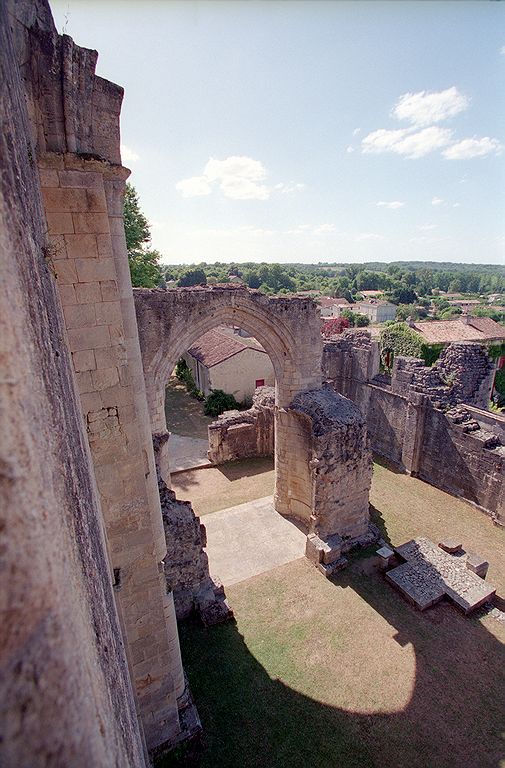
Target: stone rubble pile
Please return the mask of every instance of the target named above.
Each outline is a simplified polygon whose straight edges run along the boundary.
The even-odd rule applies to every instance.
[[[174,602],[178,619],[187,618],[194,610],[198,613],[204,624],[208,626],[232,619],[233,613],[226,599],[222,585],[214,582],[209,574],[208,557],[204,550],[206,543],[206,529],[195,514],[190,502],[177,500],[175,492],[168,488],[163,480],[159,477],[158,484],[167,549],[167,553],[164,563],[164,572],[168,590],[173,592]]]

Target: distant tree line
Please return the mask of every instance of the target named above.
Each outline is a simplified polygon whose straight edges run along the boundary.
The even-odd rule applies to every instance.
[[[238,278],[249,287],[270,295],[313,291],[329,296],[345,298],[351,303],[361,299],[361,291],[378,290],[384,298],[397,305],[399,319],[421,319],[427,316],[429,307],[435,305],[435,317],[443,319],[454,317],[461,313],[461,309],[450,304],[439,292],[461,294],[477,298],[505,292],[505,267],[498,265],[458,264],[429,262],[398,262],[387,264],[372,262],[361,264],[310,264],[224,263],[162,266],[160,253],[151,247],[150,225],[141,210],[136,189],[127,183],[124,204],[125,234],[133,286],[162,287],[175,284],[179,287],[232,282]],[[504,314],[483,305],[472,310],[474,315],[489,316],[498,321],[505,321]],[[348,320],[353,324],[363,324],[366,321],[353,319],[349,312]]]

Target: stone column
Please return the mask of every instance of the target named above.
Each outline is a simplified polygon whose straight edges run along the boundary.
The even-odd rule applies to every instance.
[[[184,701],[184,682],[172,596],[167,594],[162,563],[166,550],[147,409],[147,404],[123,227],[122,199],[127,170],[110,162],[87,159],[71,154],[41,156],[39,165],[47,222],[52,245],[47,264],[54,273],[64,313],[67,336],[105,522],[107,539],[124,626],[133,682],[149,750],[173,741],[180,731],[178,704]]]
[[[415,392],[410,392],[408,402],[405,422],[404,439],[402,450],[402,463],[406,471],[413,476],[417,476],[422,448],[425,416],[425,412],[428,402],[426,396]]]

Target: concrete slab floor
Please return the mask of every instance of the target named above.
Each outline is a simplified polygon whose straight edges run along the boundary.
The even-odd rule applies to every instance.
[[[304,556],[306,536],[294,524],[277,513],[273,506],[273,498],[269,496],[207,515],[203,519],[207,532],[207,550],[211,575],[227,586],[240,582]]]
[[[212,466],[207,457],[208,440],[170,433],[169,444],[169,451],[170,469],[171,473],[183,471],[198,467],[207,466]]]

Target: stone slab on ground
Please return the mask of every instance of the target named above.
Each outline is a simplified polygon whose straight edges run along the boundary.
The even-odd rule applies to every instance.
[[[207,456],[208,444],[208,440],[186,436],[182,436],[175,433],[170,433],[169,444],[170,468],[170,474],[199,467],[212,466]]]
[[[446,597],[451,600],[467,614],[489,601],[495,595],[496,589],[467,569],[466,564],[461,558],[454,557],[446,553],[425,537],[418,537],[394,549],[406,562],[386,573],[386,578],[411,602],[422,611]]]
[[[220,580],[226,587],[305,556],[306,536],[295,525],[277,513],[273,506],[273,498],[269,496],[204,516],[207,535],[207,551],[211,576]]]

